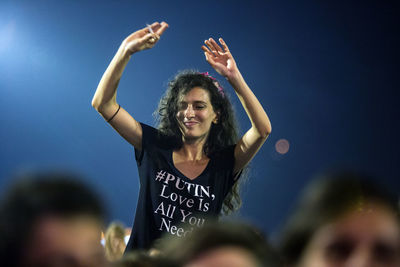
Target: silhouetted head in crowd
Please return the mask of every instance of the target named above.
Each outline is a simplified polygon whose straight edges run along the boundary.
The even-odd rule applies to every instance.
[[[280,245],[282,255],[287,262],[288,266],[326,267],[347,266],[356,267],[361,266],[376,267],[380,266],[391,267],[400,266],[400,224],[399,209],[396,198],[366,177],[358,174],[341,172],[343,173],[333,173],[313,182],[303,194],[297,208],[284,229]]]
[[[164,239],[158,244],[161,253],[169,257],[180,266],[188,267],[259,267],[278,266],[278,258],[266,241],[263,235],[256,229],[248,225],[230,222],[215,223],[204,224],[204,227],[195,229],[189,234],[182,238]]]
[[[110,266],[115,267],[181,267],[173,263],[165,257],[160,256],[162,255],[150,256],[147,252],[138,250],[139,251],[132,251],[128,253],[124,254],[122,258],[115,262]]]
[[[104,218],[104,211],[97,195],[78,181],[79,177],[73,175],[60,173],[35,173],[15,178],[18,182],[8,190],[0,204],[0,265],[11,267],[18,266],[29,267],[74,266],[104,266],[104,251],[100,243],[102,225]]]
[[[108,227],[105,234],[105,253],[107,260],[112,261],[113,261],[117,260],[121,258],[124,252],[126,246],[125,241],[125,229],[123,225],[121,223],[113,222]]]

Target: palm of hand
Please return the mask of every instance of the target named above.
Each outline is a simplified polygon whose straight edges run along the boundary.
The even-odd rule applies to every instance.
[[[232,73],[236,66],[235,62],[230,52],[227,52],[223,53],[219,52],[216,56],[212,57],[215,63],[214,68],[220,75],[227,77]]]
[[[126,50],[130,51],[132,53],[151,48],[154,46],[168,26],[168,24],[164,22],[160,23],[156,22],[151,25],[135,32],[130,35],[124,40],[123,44]],[[151,27],[151,30],[148,28]]]
[[[238,70],[235,61],[226,44],[221,37],[219,40],[223,48],[216,43],[214,39],[210,38],[210,39],[205,41],[205,45],[202,46],[202,48],[205,53],[206,59],[209,64],[221,75],[227,78],[232,77]]]
[[[151,43],[145,37],[145,36],[150,33],[147,33],[142,30],[144,29],[137,31],[129,36],[125,39],[125,48],[131,52],[135,52],[143,50],[148,49],[154,46],[155,42]]]

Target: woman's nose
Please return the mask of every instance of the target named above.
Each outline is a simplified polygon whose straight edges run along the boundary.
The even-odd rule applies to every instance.
[[[188,105],[185,111],[185,116],[186,118],[190,118],[194,117],[194,111],[192,106],[190,105]]]

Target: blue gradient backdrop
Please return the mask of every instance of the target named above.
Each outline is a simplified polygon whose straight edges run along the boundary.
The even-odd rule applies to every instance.
[[[168,22],[170,26],[154,49],[145,51],[133,56],[120,83],[118,101],[138,120],[154,125],[152,114],[168,81],[178,70],[192,68],[216,74],[207,63],[200,48],[205,38],[223,36],[228,44],[246,80],[264,106],[272,121],[273,132],[253,161],[251,176],[243,191],[244,204],[238,216],[257,225],[272,235],[276,233],[290,210],[299,191],[312,176],[328,168],[347,167],[368,171],[400,193],[399,164],[399,113],[397,92],[399,88],[399,1],[189,1],[0,1],[0,112],[1,116],[0,185],[2,189],[9,183],[12,175],[25,170],[49,168],[71,169],[84,174],[102,195],[110,210],[110,220],[119,219],[129,226],[133,220],[138,190],[138,179],[133,150],[91,107],[91,100],[98,82],[121,42],[128,34],[156,20]],[[230,91],[236,108],[242,131],[249,127],[249,121],[229,85],[223,80],[223,85]],[[275,151],[275,143],[283,137],[290,142],[290,151],[282,156]]]

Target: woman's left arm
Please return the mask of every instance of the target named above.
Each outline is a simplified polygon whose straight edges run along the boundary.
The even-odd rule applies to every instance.
[[[256,154],[267,138],[271,131],[271,123],[263,107],[249,87],[242,76],[228,47],[222,38],[219,39],[221,46],[213,39],[211,38],[205,41],[205,45],[202,46],[207,61],[218,73],[226,78],[234,89],[246,112],[251,122],[251,128],[244,134],[236,145],[234,154],[235,160],[234,173],[236,174],[246,166]]]

